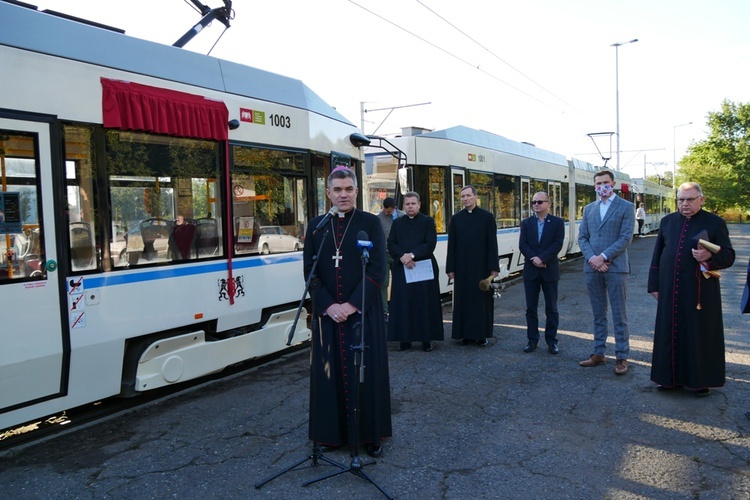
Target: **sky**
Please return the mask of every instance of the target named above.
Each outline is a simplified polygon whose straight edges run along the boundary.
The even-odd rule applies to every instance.
[[[750,104],[750,3],[745,0],[512,0],[233,0],[234,18],[228,31],[217,21],[200,33],[183,48],[299,79],[367,134],[390,135],[410,126],[437,130],[461,125],[486,131],[598,165],[604,163],[588,133],[616,131],[619,100],[620,169],[635,177],[665,175],[693,142],[707,138],[707,113],[718,111],[723,100]],[[123,29],[131,36],[171,45],[201,19],[189,0],[24,0],[38,6]],[[616,137],[599,148],[611,168],[617,168]],[[201,0],[211,8],[223,6],[222,0]],[[613,47],[636,38],[637,42]]]

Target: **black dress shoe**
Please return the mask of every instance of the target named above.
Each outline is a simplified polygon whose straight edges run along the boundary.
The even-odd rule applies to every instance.
[[[554,355],[559,354],[559,349],[556,343],[548,345],[548,349],[549,353]]]
[[[523,347],[523,352],[528,353],[530,353],[536,350],[537,349],[537,345],[536,343],[528,342],[524,348]]]
[[[487,339],[485,338],[486,339],[476,340],[476,344],[480,347],[484,347],[488,346],[489,343]]]
[[[377,458],[381,457],[383,453],[382,444],[376,444],[372,443],[374,444],[368,444],[366,448],[366,452],[370,457]]]
[[[423,350],[426,352],[431,352],[433,349],[431,342],[423,342]]]
[[[461,339],[460,344],[463,346],[469,345],[472,341],[468,339]]]
[[[411,349],[412,346],[410,342],[401,342],[397,350],[400,351],[405,351]]]

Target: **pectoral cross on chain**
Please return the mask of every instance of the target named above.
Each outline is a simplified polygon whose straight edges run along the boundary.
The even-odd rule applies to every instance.
[[[344,257],[340,255],[339,250],[340,249],[336,249],[336,253],[333,257],[332,255],[332,259],[336,261],[335,264],[335,268],[339,268],[339,266],[340,260]]]

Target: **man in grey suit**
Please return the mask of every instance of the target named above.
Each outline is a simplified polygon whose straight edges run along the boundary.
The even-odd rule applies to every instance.
[[[585,259],[584,267],[587,286],[594,318],[594,351],[590,358],[579,363],[583,368],[606,364],[605,351],[608,334],[607,311],[607,299],[611,305],[614,327],[616,363],[614,369],[615,374],[622,375],[628,372],[629,336],[626,303],[627,281],[630,270],[627,249],[632,240],[635,224],[635,209],[633,204],[617,196],[614,190],[615,184],[613,172],[601,169],[594,174],[594,186],[599,199],[585,207],[578,238],[578,242]]]

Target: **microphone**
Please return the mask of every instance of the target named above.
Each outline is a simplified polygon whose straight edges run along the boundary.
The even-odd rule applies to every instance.
[[[369,253],[368,249],[373,247],[372,241],[369,241],[369,238],[366,232],[362,230],[357,233],[357,246],[361,249],[363,256],[365,259],[369,258]]]
[[[330,220],[334,214],[338,213],[338,208],[334,205],[317,225],[312,234],[316,235],[320,229],[326,225]]]

